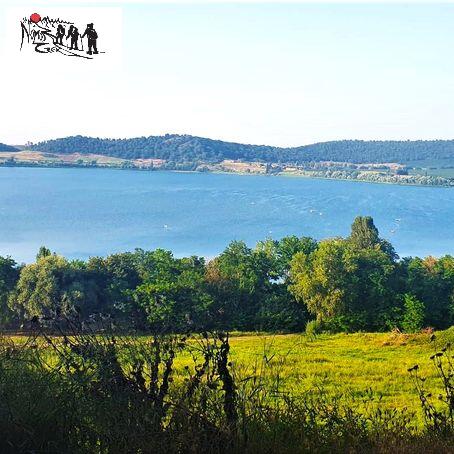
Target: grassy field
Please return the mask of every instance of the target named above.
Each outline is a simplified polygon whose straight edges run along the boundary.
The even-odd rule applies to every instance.
[[[445,346],[448,342],[454,344],[454,327],[448,330],[435,333],[435,339],[431,340],[431,333],[406,334],[396,332],[386,333],[325,334],[310,337],[304,334],[232,333],[230,340],[232,368],[237,379],[241,381],[258,374],[269,384],[279,382],[280,389],[294,397],[304,396],[309,393],[325,393],[330,396],[338,396],[355,404],[360,410],[362,406],[378,405],[382,408],[406,409],[418,413],[420,409],[420,401],[408,369],[416,364],[420,367],[421,375],[426,377],[427,388],[434,392],[440,390],[440,382],[430,356]],[[185,367],[193,362],[189,353],[180,353],[175,360],[175,376],[176,382],[185,375]],[[23,343],[25,338],[15,336],[15,343]],[[144,342],[150,338],[143,337]]]
[[[0,356],[0,452],[66,452],[101,453],[196,452],[236,454],[243,453],[381,453],[452,453],[453,440],[452,418],[432,417],[424,419],[414,381],[407,369],[419,363],[420,375],[427,377],[424,387],[437,397],[440,384],[430,356],[454,340],[454,327],[444,332],[409,335],[398,333],[367,333],[309,336],[300,334],[284,335],[233,333],[229,341],[223,333],[203,336],[114,337],[80,333],[67,337],[42,334],[28,339],[20,336],[3,337]]]
[[[238,375],[243,376],[250,375],[255,364],[265,364],[266,371],[274,381],[278,374],[283,389],[295,396],[320,389],[330,394],[342,394],[347,398],[352,398],[360,405],[363,399],[367,400],[372,390],[376,403],[380,398],[380,405],[389,408],[406,408],[412,411],[419,411],[420,403],[408,370],[412,366],[419,364],[422,376],[427,377],[427,387],[433,390],[438,389],[439,383],[436,371],[430,359],[431,355],[449,342],[454,342],[454,328],[446,331],[437,333],[434,341],[430,341],[431,334],[408,335],[397,333],[369,333],[321,335],[312,340],[305,335],[238,335],[231,338],[232,360]]]

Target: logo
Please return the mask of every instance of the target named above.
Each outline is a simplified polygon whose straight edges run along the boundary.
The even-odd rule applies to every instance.
[[[21,50],[26,46],[32,46],[37,53],[44,54],[57,53],[64,56],[81,58],[86,59],[94,59],[98,55],[106,52],[98,49],[98,32],[94,23],[88,23],[81,26],[74,21],[60,19],[47,16],[41,17],[41,14],[35,12],[28,17],[24,17],[21,21]]]

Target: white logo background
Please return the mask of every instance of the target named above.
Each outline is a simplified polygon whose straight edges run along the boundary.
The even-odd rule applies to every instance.
[[[25,69],[29,70],[61,72],[80,69],[86,71],[110,70],[117,68],[121,65],[122,49],[122,13],[121,8],[115,7],[47,7],[39,4],[34,6],[9,8],[5,17],[6,21],[3,28],[4,34],[0,41],[3,43],[2,56],[3,61],[17,70]],[[32,41],[28,42],[27,36],[25,36],[22,48],[21,43],[22,39],[21,22],[23,18],[29,19],[32,13],[37,13],[43,18],[47,16],[51,19],[59,19],[73,23],[78,29],[81,37],[89,23],[93,23],[98,36],[97,43],[99,54],[90,59],[64,55],[59,52],[42,53],[36,52]],[[66,33],[63,41],[64,45],[70,46],[70,39],[65,39],[70,25],[64,24]],[[86,36],[83,40],[84,52],[79,52],[80,55],[86,55],[87,45]]]

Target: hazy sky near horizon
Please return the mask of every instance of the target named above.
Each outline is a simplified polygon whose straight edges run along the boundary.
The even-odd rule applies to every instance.
[[[337,139],[411,139],[454,138],[454,4],[273,4],[205,4],[115,3],[122,11],[122,57],[114,68],[95,68],[78,61],[57,71],[53,65],[23,70],[7,57],[6,47],[10,45],[2,27],[0,31],[0,48],[2,52],[2,69],[0,73],[0,142],[14,144],[79,134],[102,137],[126,137],[156,135],[168,133],[190,134],[238,142],[290,146]],[[7,17],[7,8],[19,5],[19,1],[5,0],[0,5],[0,18]],[[57,55],[49,55],[44,58],[67,58]]]

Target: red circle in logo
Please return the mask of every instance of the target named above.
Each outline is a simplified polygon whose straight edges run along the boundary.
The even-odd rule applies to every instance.
[[[33,13],[30,17],[30,21],[34,23],[38,23],[41,19],[41,16],[37,13]]]

